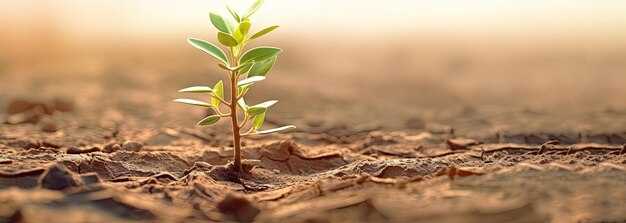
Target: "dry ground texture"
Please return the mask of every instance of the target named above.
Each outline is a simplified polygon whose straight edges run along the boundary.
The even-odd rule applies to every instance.
[[[166,101],[172,94],[150,98],[136,88],[119,85],[92,86],[84,81],[82,96],[59,98],[46,97],[21,99],[9,93],[2,99],[7,108],[3,112],[5,123],[0,126],[0,222],[212,222],[216,221],[267,222],[575,222],[626,221],[626,151],[626,133],[605,131],[593,126],[567,132],[568,127],[546,124],[562,118],[551,114],[527,111],[510,111],[488,116],[486,112],[464,111],[450,117],[450,125],[412,117],[397,117],[405,120],[404,126],[391,127],[377,125],[375,121],[360,119],[362,125],[358,125],[296,117],[299,129],[288,133],[244,139],[244,153],[247,171],[239,180],[230,179],[225,171],[232,156],[228,127],[203,128],[193,127],[193,120],[203,115],[204,111],[190,111]],[[624,120],[624,114],[613,111],[598,111],[588,113],[608,129]],[[269,123],[277,125],[289,118],[289,114],[270,117]],[[528,123],[541,123],[546,131],[524,130]],[[467,122],[478,116],[490,122]],[[498,123],[507,123],[519,132],[504,128]],[[75,84],[71,83],[61,89],[72,89]],[[103,95],[98,89],[110,89]],[[466,129],[457,130],[454,125]]]

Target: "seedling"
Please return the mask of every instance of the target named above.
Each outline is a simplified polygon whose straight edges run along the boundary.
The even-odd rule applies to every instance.
[[[264,46],[253,48],[244,52],[246,45],[251,41],[265,35],[279,26],[272,26],[265,28],[251,35],[249,32],[251,28],[250,16],[258,10],[262,4],[264,0],[256,0],[247,10],[244,14],[240,14],[226,5],[232,19],[213,12],[209,14],[210,20],[218,31],[217,36],[218,41],[228,49],[229,57],[217,46],[207,41],[195,38],[189,38],[188,42],[193,46],[207,53],[218,61],[218,66],[228,72],[229,89],[230,95],[228,101],[224,96],[224,83],[220,81],[212,87],[206,86],[195,86],[182,89],[178,92],[202,94],[208,95],[212,101],[208,102],[190,99],[175,99],[176,102],[198,106],[208,107],[214,110],[216,114],[206,117],[197,123],[202,126],[214,124],[224,118],[230,118],[233,132],[234,158],[233,171],[241,172],[241,138],[250,136],[268,134],[294,128],[296,126],[290,125],[271,129],[261,130],[268,108],[278,101],[272,100],[250,106],[245,103],[244,97],[254,84],[264,80],[276,61],[278,54],[282,52],[280,48]],[[229,107],[229,113],[225,113],[220,110],[220,104]],[[243,110],[243,119],[239,120],[238,109]],[[248,126],[248,131],[241,132]]]

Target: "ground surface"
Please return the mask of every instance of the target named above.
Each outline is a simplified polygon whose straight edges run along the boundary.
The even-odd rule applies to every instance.
[[[300,222],[569,222],[626,221],[626,155],[619,155],[626,141],[626,133],[591,134],[585,132],[556,134],[508,134],[503,132],[472,138],[457,135],[447,126],[410,132],[352,128],[337,126],[301,125],[298,130],[287,134],[245,139],[243,152],[248,172],[235,179],[229,176],[226,166],[232,157],[228,133],[215,128],[130,128],[126,125],[96,122],[94,117],[84,116],[69,102],[59,100],[6,117],[8,121],[20,121],[32,123],[0,125],[0,222],[200,222],[223,221]],[[12,101],[17,112],[19,103]],[[45,115],[46,111],[54,111],[52,115]]]
[[[524,82],[528,75],[501,77],[502,83],[493,78],[470,76],[442,77],[439,81],[411,75],[373,79],[374,74],[362,79],[342,74],[304,73],[288,59],[264,82],[252,89],[249,104],[271,99],[281,100],[269,112],[265,126],[269,128],[294,123],[296,130],[276,135],[244,139],[244,156],[250,170],[238,179],[230,177],[224,169],[233,158],[228,126],[194,127],[207,111],[170,102],[182,96],[175,91],[188,86],[214,82],[219,76],[209,70],[186,64],[176,67],[138,66],[134,67],[98,66],[64,72],[49,70],[8,69],[0,74],[0,155],[0,222],[200,222],[225,221],[290,222],[577,222],[626,221],[626,156],[622,150],[626,140],[626,107],[617,95],[622,95],[623,88],[608,87],[583,79],[570,79],[569,85],[591,87],[569,88],[536,76],[533,82]],[[532,83],[533,88],[520,87],[509,82]],[[595,78],[616,84],[624,81]]]

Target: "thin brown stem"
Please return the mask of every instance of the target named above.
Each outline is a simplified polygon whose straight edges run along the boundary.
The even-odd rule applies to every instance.
[[[230,99],[230,103],[229,105],[231,112],[230,111],[232,127],[233,134],[234,160],[233,171],[238,173],[242,171],[241,156],[241,136],[240,131],[241,127],[239,125],[237,115],[237,108],[238,92],[237,83],[239,75],[237,71],[232,71],[229,76],[230,80],[230,92],[231,90]],[[236,68],[239,58],[235,55],[233,50],[231,48],[232,57],[232,61],[231,65]]]

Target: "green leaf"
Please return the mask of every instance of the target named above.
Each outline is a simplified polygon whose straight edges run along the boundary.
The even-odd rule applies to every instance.
[[[241,65],[233,70],[237,71],[241,71],[239,72],[244,73],[248,71],[254,64],[253,62],[248,62],[248,63]]]
[[[247,76],[249,77],[260,76],[265,76],[271,69],[275,63],[278,56],[274,56],[267,59],[255,62],[254,64],[249,71],[249,72]]]
[[[211,107],[213,106],[205,102],[191,99],[176,99],[175,102],[187,104],[199,106],[207,107]]]
[[[247,69],[248,71],[254,63],[250,62],[245,64],[244,64],[234,68],[229,66],[222,63],[219,63],[218,66],[223,69],[229,71],[238,71],[245,70],[247,73]],[[242,73],[244,73],[243,71]]]
[[[247,111],[249,107],[245,104],[244,98],[243,97],[241,98],[237,101],[237,103],[242,110]]]
[[[228,10],[233,17],[237,22],[241,22],[241,19],[239,15],[231,8],[230,8],[228,4],[226,4],[226,6]]]
[[[253,106],[251,106],[251,108],[254,107],[262,107],[267,108],[273,105],[279,101],[275,100],[269,100],[271,101],[267,101]]]
[[[264,121],[266,113],[264,113],[254,116],[253,121],[253,125],[254,129],[259,129],[262,125]]]
[[[243,64],[252,60],[253,61],[258,61],[269,58],[270,57],[276,55],[281,52],[282,52],[282,49],[275,47],[256,47],[244,53],[240,60],[240,64]]]
[[[245,41],[245,37],[246,37],[249,31],[251,24],[248,20],[241,22],[238,27],[233,33],[233,37],[238,40],[238,42],[242,43]]]
[[[233,47],[238,45],[239,44],[237,40],[232,36],[226,33],[222,32],[218,32],[217,37],[219,42],[224,45],[229,47]]]
[[[255,76],[253,77],[252,77],[242,80],[237,83],[237,86],[241,86],[251,84],[260,81],[265,80],[266,78],[262,76]]]
[[[246,111],[246,113],[250,116],[255,116],[263,113],[267,111],[267,108],[265,107],[256,107],[252,106],[254,107],[249,107]]]
[[[270,32],[279,27],[280,26],[272,26],[268,27],[254,34],[250,37],[250,40],[252,40],[260,37]]]
[[[240,23],[238,29],[240,33],[244,36],[248,35],[251,24],[249,21],[244,21]]]
[[[207,86],[192,86],[194,87],[190,87],[179,90],[179,92],[186,93],[210,93],[214,91],[209,87]]]
[[[253,67],[254,63],[252,62],[248,63],[246,63],[250,66],[241,67],[243,68],[239,70],[240,74],[244,74],[246,73]]]
[[[253,85],[249,84],[248,85],[240,86],[238,88],[239,90],[237,91],[241,93],[238,93],[241,95],[239,96],[244,96],[251,87]]]
[[[202,40],[194,38],[188,38],[188,42],[193,46],[207,53],[222,62],[228,65],[228,61],[225,53],[219,48],[213,44],[209,42]]]
[[[219,62],[218,66],[223,69],[230,71],[232,71],[234,70],[230,67],[224,64],[220,63]]]
[[[248,9],[244,15],[243,14],[242,20],[246,20],[248,18],[255,12],[259,9],[263,2],[263,0],[256,0]]]
[[[218,97],[223,99],[223,83],[224,82],[220,81],[214,86],[213,91],[214,89],[214,95]],[[215,98],[212,98],[212,105],[217,108],[221,102],[221,101]]]
[[[221,117],[222,116],[216,115],[212,115],[202,119],[199,123],[198,121],[197,125],[210,125],[215,123],[219,121]]]
[[[257,134],[267,134],[285,130],[292,129],[296,128],[296,127],[292,125],[287,125],[289,126],[284,126],[276,128],[260,131],[257,132]]]
[[[273,105],[277,102],[279,101],[275,100],[271,100],[252,106],[250,106],[246,111],[247,114],[251,116],[253,116],[258,115],[267,111],[267,108]]]
[[[231,34],[234,29],[233,28],[231,24],[220,15],[216,13],[211,12],[210,14],[209,12],[210,19],[213,25],[220,31],[226,33]]]

